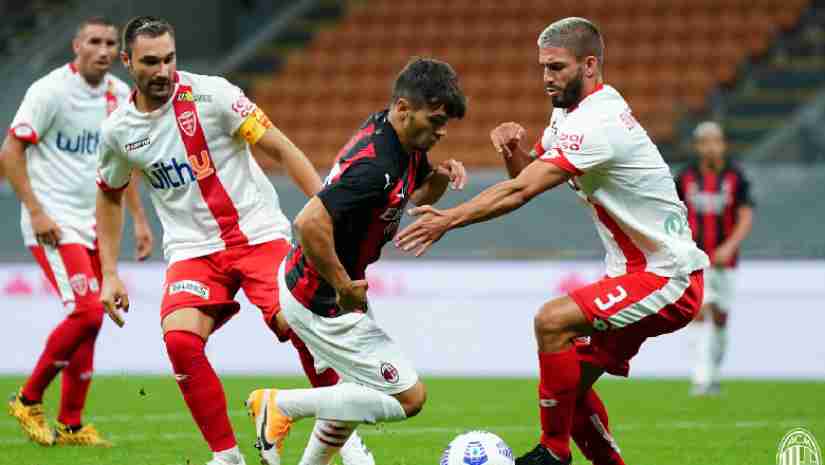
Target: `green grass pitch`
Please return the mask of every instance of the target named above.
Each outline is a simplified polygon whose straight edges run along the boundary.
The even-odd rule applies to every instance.
[[[813,431],[821,446],[825,446],[825,382],[726,381],[721,397],[699,399],[687,397],[688,383],[678,380],[633,379],[629,380],[605,379],[596,384],[610,412],[611,427],[628,465],[774,465],[777,444],[790,428],[801,426]],[[17,465],[202,465],[212,457],[190,417],[172,377],[98,376],[93,383],[86,418],[117,444],[113,449],[45,448],[26,441],[15,420],[5,414],[0,421],[0,464]],[[445,445],[457,434],[468,429],[485,429],[501,435],[519,455],[536,445],[539,429],[535,379],[473,379],[425,378],[430,396],[422,414],[409,421],[381,426],[364,426],[359,430],[374,453],[378,465],[435,465]],[[223,381],[227,393],[230,415],[241,447],[249,464],[257,463],[253,429],[241,406],[250,390],[260,387],[304,387],[306,382],[297,378],[224,376]],[[297,424],[286,443],[284,464],[297,464],[313,422],[305,420]],[[46,395],[46,409],[51,420],[56,417],[58,386],[54,384]],[[0,377],[0,392],[11,393],[21,384],[23,377]],[[574,464],[589,463],[575,450]]]

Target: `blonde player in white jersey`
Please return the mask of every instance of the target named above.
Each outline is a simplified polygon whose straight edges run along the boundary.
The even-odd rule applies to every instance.
[[[159,18],[145,16],[132,19],[124,28],[122,60],[137,85],[129,101],[112,114],[102,127],[98,166],[98,226],[103,274],[102,299],[106,311],[117,324],[124,325],[122,312],[129,309],[128,295],[116,271],[122,223],[121,191],[128,185],[130,169],[140,169],[164,229],[164,254],[169,262],[161,306],[161,322],[165,343],[178,385],[198,427],[213,453],[212,465],[244,464],[228,415],[223,388],[203,349],[210,335],[240,310],[234,297],[241,288],[251,302],[261,309],[266,324],[282,340],[291,339],[300,355],[305,371],[314,387],[338,383],[338,375],[332,369],[316,374],[313,357],[279,314],[277,270],[290,245],[290,223],[280,210],[277,193],[249,151],[251,144],[282,164],[297,186],[310,198],[321,188],[321,180],[309,161],[240,90],[221,77],[199,75],[176,70],[175,32],[169,23]],[[347,465],[373,464],[372,457],[357,437],[345,446],[344,460]]]
[[[86,20],[80,25],[73,41],[75,60],[54,70],[30,86],[16,115],[2,149],[2,162],[9,180],[21,202],[21,225],[24,241],[63,302],[67,316],[52,332],[32,373],[20,391],[9,400],[9,410],[32,440],[40,444],[105,446],[109,444],[91,424],[82,425],[82,414],[92,378],[94,349],[104,313],[99,297],[101,275],[95,233],[95,190],[96,152],[100,139],[100,123],[128,98],[128,86],[108,72],[118,52],[118,33],[116,27],[106,19],[95,17]],[[134,217],[138,259],[148,257],[152,247],[152,236],[141,207],[137,191],[130,189],[129,205]],[[57,429],[50,428],[42,409],[42,397],[45,390],[62,369],[62,387]]]
[[[539,351],[540,377],[539,394],[542,432],[539,446],[516,460],[516,464],[568,464],[571,460],[569,441],[571,436],[594,465],[624,464],[608,429],[607,412],[591,385],[605,372],[627,377],[630,361],[646,338],[676,331],[689,323],[702,306],[703,269],[709,265],[708,257],[693,242],[683,203],[679,200],[668,166],[619,93],[602,82],[603,40],[597,27],[584,18],[566,18],[549,25],[538,38],[539,61],[544,71],[544,85],[555,107],[551,122],[535,148],[535,162],[519,145],[525,130],[517,123],[506,123],[491,131],[492,144],[504,155],[511,180],[498,183],[462,205],[442,211],[426,206],[415,208],[412,213],[421,217],[396,237],[400,248],[420,255],[449,230],[501,216],[520,207],[543,192],[567,182],[592,213],[606,252],[606,277],[561,298],[550,300],[539,311],[534,322]]]

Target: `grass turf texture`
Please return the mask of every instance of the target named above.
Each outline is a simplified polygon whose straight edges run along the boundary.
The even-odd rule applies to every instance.
[[[730,381],[723,384],[723,395],[716,398],[690,398],[686,381],[639,379],[624,380],[604,379],[596,385],[609,410],[612,430],[628,464],[731,465],[774,465],[777,445],[788,429],[801,425],[814,433],[821,446],[825,446],[825,382]],[[4,414],[0,423],[0,464],[29,465],[65,464],[80,465],[105,464],[202,465],[212,457],[190,416],[175,383],[171,377],[98,376],[93,383],[86,418],[117,445],[112,449],[44,448],[27,441],[13,418]],[[536,444],[539,430],[536,387],[534,379],[425,379],[430,396],[422,414],[406,422],[381,426],[362,426],[359,431],[375,454],[377,465],[436,465],[442,449],[455,435],[469,429],[485,429],[501,435],[519,456]],[[231,417],[241,449],[250,465],[258,462],[252,425],[241,406],[250,390],[260,387],[306,387],[306,382],[298,378],[279,378],[227,376],[223,378]],[[284,464],[297,464],[312,425],[311,419],[297,423],[286,443]],[[55,421],[60,387],[55,383],[46,394],[45,405],[50,421]],[[23,381],[22,377],[0,377],[0,393],[12,393]],[[574,463],[589,463],[575,450]]]

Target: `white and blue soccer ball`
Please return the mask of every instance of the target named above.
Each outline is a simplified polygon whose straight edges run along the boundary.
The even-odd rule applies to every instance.
[[[499,437],[492,433],[484,431],[472,431],[457,436],[447,447],[442,454],[439,465],[514,465],[514,460],[511,448]]]

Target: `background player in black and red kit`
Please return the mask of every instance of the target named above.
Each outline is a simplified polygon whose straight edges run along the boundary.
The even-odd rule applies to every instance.
[[[753,220],[753,202],[751,197],[749,181],[738,167],[726,159],[726,144],[722,128],[715,122],[707,121],[698,125],[694,132],[694,142],[698,159],[685,168],[677,177],[677,190],[688,209],[688,218],[695,242],[710,256],[712,267],[706,270],[703,308],[694,324],[696,333],[696,357],[692,379],[691,394],[696,395],[713,395],[719,392],[719,371],[727,346],[726,326],[732,300],[734,284],[734,271],[737,264],[740,244],[750,233]]]
[[[432,59],[413,59],[396,79],[390,108],[372,115],[342,150],[321,191],[308,202],[293,224],[300,240],[285,258],[279,284],[283,317],[312,351],[318,369],[333,367],[345,381],[333,387],[310,390],[263,389],[252,392],[247,403],[255,424],[262,457],[269,465],[280,464],[279,450],[293,420],[314,416],[318,419],[300,465],[327,465],[359,423],[400,421],[419,413],[425,401],[425,389],[411,363],[402,354],[397,344],[375,323],[374,310],[367,304],[365,268],[379,258],[381,248],[394,237],[408,200],[420,205],[437,202],[451,183],[453,188],[463,188],[467,176],[462,163],[449,159],[432,168],[426,154],[445,134],[448,120],[465,116],[466,100],[450,65]]]

